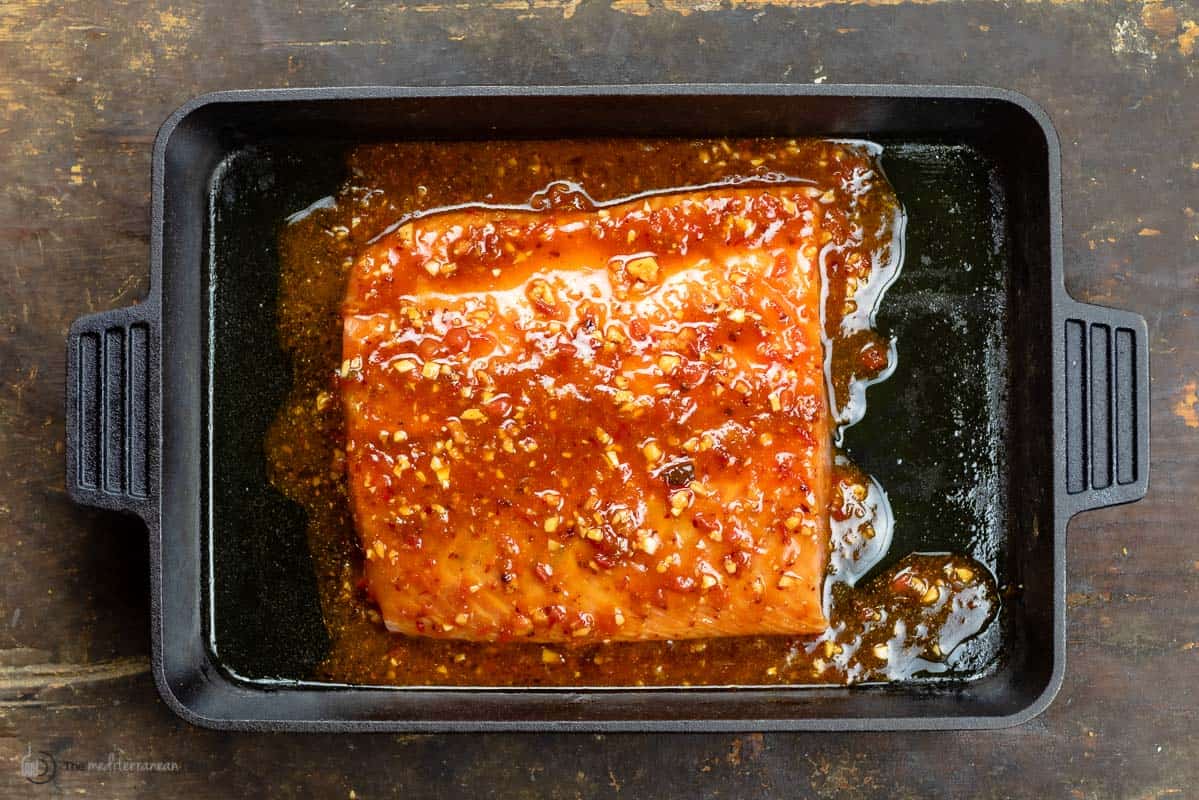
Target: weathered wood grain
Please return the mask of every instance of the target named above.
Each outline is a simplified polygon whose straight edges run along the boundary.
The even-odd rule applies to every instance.
[[[977,797],[1180,798],[1199,794],[1199,697],[1199,399],[1199,7],[1193,2],[911,2],[907,0],[501,0],[420,0],[406,4],[215,2],[56,2],[13,0],[0,9],[0,796],[393,796]],[[128,304],[147,288],[149,142],[168,111],[195,93],[222,88],[326,84],[570,83],[692,81],[980,83],[1020,89],[1047,107],[1063,138],[1067,286],[1080,299],[1135,309],[1150,319],[1153,379],[1152,488],[1144,503],[1080,516],[1069,532],[1069,665],[1065,688],[1050,711],[1022,728],[992,733],[939,734],[626,736],[257,736],[190,729],[161,705],[148,674],[147,550],[137,522],[72,507],[62,489],[64,335],[72,318],[87,311]],[[112,751],[129,760],[178,762],[174,773],[60,771],[55,783],[34,787],[18,775],[21,759],[31,748],[62,760],[104,761]]]

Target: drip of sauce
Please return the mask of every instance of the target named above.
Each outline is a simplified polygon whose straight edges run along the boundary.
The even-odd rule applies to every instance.
[[[358,547],[346,498],[342,420],[332,377],[340,361],[340,306],[348,270],[364,245],[415,215],[472,204],[529,209],[566,208],[588,211],[618,200],[729,184],[806,183],[849,199],[830,211],[835,224],[845,225],[852,248],[825,244],[820,251],[826,377],[838,444],[843,431],[864,416],[866,387],[887,377],[897,364],[895,343],[874,329],[878,305],[902,266],[903,213],[878,165],[879,147],[865,142],[760,139],[417,143],[363,146],[350,153],[351,181],[334,197],[324,198],[289,218],[281,236],[280,339],[294,361],[294,388],[267,435],[266,447],[273,484],[308,512],[310,545],[318,568],[323,610],[334,647],[314,677],[334,682],[409,685],[687,685],[840,684],[908,679],[950,671],[955,647],[990,624],[1000,604],[994,581],[984,568],[961,554],[913,554],[865,581],[891,547],[892,519],[884,490],[841,455],[834,464],[829,568],[823,595],[830,628],[820,637],[750,637],[687,641],[601,643],[567,647],[409,638],[388,634],[365,595]]]
[[[866,410],[866,387],[886,379],[894,370],[897,362],[896,342],[876,329],[876,315],[886,291],[899,276],[902,266],[905,216],[899,203],[878,202],[876,187],[887,183],[877,163],[882,148],[868,143],[859,143],[870,155],[869,163],[855,166],[842,175],[840,188],[849,201],[849,236],[844,243],[827,243],[820,253],[827,380],[830,402],[836,424],[835,445],[841,446],[844,430],[861,420]],[[863,251],[868,263],[861,264]]]

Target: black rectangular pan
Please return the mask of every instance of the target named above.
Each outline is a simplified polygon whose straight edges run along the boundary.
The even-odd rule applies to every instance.
[[[153,671],[165,702],[190,722],[211,727],[272,730],[732,730],[993,728],[1024,722],[1048,706],[1063,681],[1065,642],[1065,537],[1067,520],[1080,511],[1140,499],[1148,489],[1148,332],[1141,316],[1074,302],[1063,289],[1059,142],[1044,112],[1017,93],[979,88],[844,86],[689,85],[550,88],[341,88],[230,92],[200,97],[178,109],[162,127],[154,148],[150,295],[139,305],[81,318],[69,334],[67,488],[79,503],[130,512],[144,519],[151,539]],[[897,519],[895,551],[959,549],[988,564],[1006,590],[1001,619],[971,645],[950,678],[875,686],[519,689],[338,686],[305,680],[327,647],[302,516],[268,485],[261,436],[288,388],[289,372],[276,340],[277,232],[285,215],[334,190],[343,179],[345,148],[371,140],[627,137],[803,136],[868,138],[884,144],[884,165],[908,211],[907,263],[880,319],[898,333],[901,369],[872,391],[868,421],[850,431],[848,449],[890,492]]]

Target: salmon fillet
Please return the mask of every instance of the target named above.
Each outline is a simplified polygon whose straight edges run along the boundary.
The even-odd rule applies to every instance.
[[[351,506],[364,553],[366,585],[389,630],[409,635],[476,640],[640,640],[822,632],[832,445],[821,339],[819,250],[822,207],[812,187],[773,184],[663,195],[590,210],[560,207],[542,211],[468,207],[415,218],[375,241],[354,264],[343,307],[343,361],[340,380]]]

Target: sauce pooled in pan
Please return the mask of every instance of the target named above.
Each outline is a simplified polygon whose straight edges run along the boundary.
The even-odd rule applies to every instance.
[[[887,374],[895,349],[872,329],[874,308],[898,269],[902,215],[868,145],[841,141],[401,143],[360,148],[351,155],[352,180],[338,197],[294,218],[284,233],[280,312],[282,340],[296,361],[296,388],[267,441],[275,484],[307,508],[333,650],[319,678],[356,683],[492,685],[623,685],[854,682],[941,671],[953,648],[988,622],[998,604],[989,574],[964,557],[914,554],[863,586],[850,586],[885,554],[891,536],[884,493],[832,450],[834,430],[861,417],[865,385]]]

